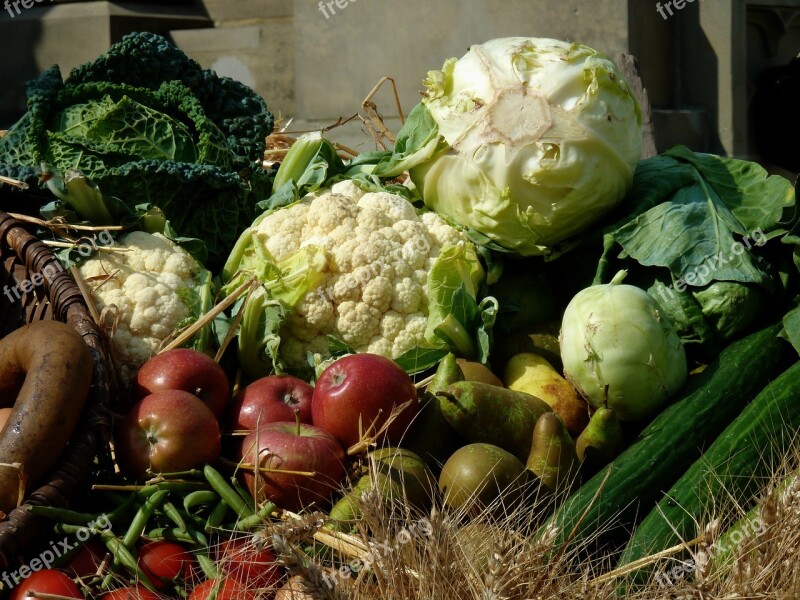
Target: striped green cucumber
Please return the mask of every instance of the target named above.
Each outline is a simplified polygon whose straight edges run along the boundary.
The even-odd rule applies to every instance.
[[[593,539],[599,542],[618,542],[625,537],[625,530],[650,511],[663,494],[702,453],[703,448],[716,438],[754,396],[789,364],[793,351],[787,342],[777,337],[782,325],[777,323],[731,344],[700,374],[691,375],[685,387],[673,403],[653,420],[639,435],[635,441],[605,468],[589,480],[567,499],[546,524],[543,532],[555,528],[555,544],[560,547],[572,533],[571,543],[580,546]]]
[[[619,561],[619,567],[697,536],[697,523],[701,522],[711,506],[718,514],[731,514],[735,502],[750,502],[772,467],[781,461],[800,428],[800,361],[799,360],[766,386],[669,490],[634,532]],[[644,569],[637,576],[637,580],[647,574]]]

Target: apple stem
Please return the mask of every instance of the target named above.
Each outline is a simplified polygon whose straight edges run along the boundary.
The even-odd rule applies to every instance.
[[[300,412],[299,408],[294,410],[296,429],[296,435],[299,436],[301,435],[301,427]]]

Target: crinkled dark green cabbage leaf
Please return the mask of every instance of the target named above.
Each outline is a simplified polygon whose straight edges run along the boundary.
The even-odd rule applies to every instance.
[[[36,195],[41,189],[39,182],[40,166],[45,163],[58,174],[74,168],[93,181],[104,197],[116,199],[110,211],[116,221],[123,219],[118,207],[133,214],[137,205],[159,206],[179,235],[205,240],[211,264],[222,261],[241,232],[255,217],[255,203],[268,196],[268,180],[261,167],[266,136],[272,131],[273,117],[263,99],[245,85],[202,68],[164,38],[150,33],[131,33],[94,62],[75,68],[65,82],[57,65],[44,72],[28,86],[28,111],[0,142],[0,174],[27,182]],[[72,207],[86,221],[97,211],[82,212],[79,207]],[[31,202],[30,212],[38,211],[38,204]]]

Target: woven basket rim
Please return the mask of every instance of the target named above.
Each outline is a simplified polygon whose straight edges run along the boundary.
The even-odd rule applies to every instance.
[[[49,247],[30,232],[26,224],[0,210],[0,254],[13,256],[31,273],[41,273],[47,265],[51,265],[48,277],[43,277],[42,285],[48,310],[26,311],[23,317],[26,322],[44,318],[46,311],[50,319],[67,323],[81,335],[91,352],[93,365],[93,380],[82,416],[67,448],[56,466],[25,499],[23,504],[12,510],[0,524],[0,571],[19,561],[20,556],[35,546],[47,532],[50,522],[29,512],[28,507],[33,504],[66,508],[74,494],[85,485],[93,463],[103,448],[107,448],[111,425],[111,401],[114,383],[109,341],[101,327],[93,320],[88,306],[78,286],[69,273],[58,265],[58,272],[53,276],[53,266],[59,260]]]

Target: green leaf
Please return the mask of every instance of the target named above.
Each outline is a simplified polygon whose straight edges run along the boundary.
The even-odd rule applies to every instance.
[[[622,248],[619,258],[632,258],[642,265],[667,267],[674,278],[695,286],[703,286],[714,280],[750,282],[767,287],[771,285],[770,275],[749,250],[753,245],[763,245],[766,233],[776,227],[785,209],[795,202],[790,182],[778,176],[768,176],[760,166],[744,161],[694,153],[682,147],[676,147],[661,156],[642,161],[635,172],[633,188],[623,205],[629,213],[606,230],[605,252],[599,266],[598,275],[606,270],[610,254],[618,243]]]
[[[800,307],[797,307],[786,314],[783,319],[783,330],[779,335],[789,341],[798,353],[800,353]]]
[[[436,365],[448,352],[448,350],[417,347],[410,350],[394,360],[399,365],[409,374],[415,374],[426,370]]]
[[[419,102],[407,117],[406,121],[398,133],[393,151],[381,159],[372,172],[379,177],[396,177],[405,171],[426,161],[432,157],[444,142],[440,140],[438,126],[425,105]]]

